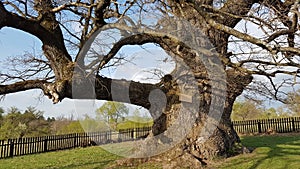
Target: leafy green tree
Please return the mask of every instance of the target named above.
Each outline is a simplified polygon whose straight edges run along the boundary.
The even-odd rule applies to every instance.
[[[45,119],[43,115],[44,112],[36,109],[37,108],[31,107],[27,107],[27,108],[23,114],[21,116],[22,118],[21,123],[26,125],[27,127],[27,129],[25,133],[26,136],[37,136],[46,135],[50,133],[50,129],[49,127],[50,125],[48,121],[46,120]]]
[[[126,115],[128,115],[129,111],[125,104],[118,102],[107,101],[109,102],[105,102],[100,108],[96,110],[96,112],[98,116],[109,124],[110,124],[113,129],[116,129],[118,124],[122,119],[123,121]]]
[[[267,109],[261,112],[260,116],[258,117],[261,119],[267,119],[278,118],[279,117],[277,113],[277,110],[274,108],[271,108]]]
[[[242,101],[236,101],[233,106],[232,114],[231,116],[232,120],[243,120],[258,119],[261,115],[263,111],[260,104],[256,102],[249,100],[244,100]]]
[[[61,128],[60,129],[56,134],[63,134],[78,133],[83,133],[84,131],[84,130],[81,125],[79,121],[77,119],[76,121],[72,121],[65,126]]]
[[[37,110],[33,107],[29,107],[23,112],[25,113],[21,113],[19,109],[15,107],[11,107],[8,111],[8,114],[2,117],[2,124],[0,128],[0,138],[3,139],[14,138],[27,137],[36,136],[49,135],[50,133],[50,122],[46,120],[45,119],[42,111]]]
[[[21,118],[21,114],[19,110],[15,107],[12,107],[8,109],[8,114],[4,116],[3,117],[3,123],[1,127],[0,128],[0,139],[7,139],[11,138],[22,137],[25,129],[27,128],[20,122]]]
[[[67,126],[72,122],[71,120],[66,118],[62,116],[60,117],[58,117],[54,120],[56,121],[51,122],[50,131],[51,129],[51,134],[64,134],[63,131],[63,129]]]
[[[132,114],[132,116],[128,118],[131,121],[135,123],[134,126],[135,127],[137,127],[150,126],[153,122],[152,118],[148,117],[144,115],[143,115],[141,111],[138,110],[140,109],[135,109],[135,110]]]
[[[7,121],[9,120],[5,121],[2,125],[0,129],[0,139],[3,140],[3,139],[16,138],[20,136],[21,135],[20,130],[19,132],[15,125],[12,124],[12,121]]]
[[[149,126],[153,124],[153,120],[151,118],[144,115],[138,110],[140,109],[136,109],[129,115],[125,117],[124,121],[123,121],[118,124],[118,128],[116,129],[122,129],[133,128]]]
[[[101,132],[108,131],[110,130],[110,126],[106,125],[108,124],[106,123],[102,120],[100,120],[96,118],[92,118],[87,115],[86,115],[84,119],[80,121],[81,125],[85,132]]]

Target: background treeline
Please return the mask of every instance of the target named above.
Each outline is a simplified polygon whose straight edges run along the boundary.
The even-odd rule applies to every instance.
[[[51,133],[51,124],[56,120],[53,118],[49,118],[45,119],[45,118],[42,111],[39,111],[32,107],[28,107],[24,112],[21,112],[18,108],[14,107],[9,108],[6,112],[1,107],[0,110],[0,139],[16,138],[20,137],[29,136],[33,136],[46,135]]]
[[[240,99],[235,102],[233,107],[233,111],[231,116],[232,120],[239,120],[237,121],[244,120],[265,119],[278,118],[296,116],[300,116],[300,90],[297,91],[288,93],[288,97],[284,100],[284,102],[283,106],[277,107],[276,108],[270,107],[266,108],[264,103],[266,102],[260,100],[246,99],[247,98]]]
[[[112,102],[106,102],[94,112],[88,112],[88,115],[75,120],[74,116],[66,117],[63,116],[59,117],[45,117],[43,111],[38,110],[33,107],[28,107],[26,110],[22,111],[15,107],[12,107],[6,110],[0,107],[0,140],[4,139],[41,136],[48,135],[63,134],[89,132],[94,132],[132,128],[144,127],[152,125],[153,122],[147,111],[136,108],[134,109],[124,103]],[[285,105],[277,108],[266,108],[263,101],[245,99],[240,99],[236,101],[233,107],[233,111],[231,117],[233,121],[260,119],[266,119],[295,116],[300,116],[300,90],[289,93]]]
[[[143,127],[152,125],[152,121],[150,117],[146,116],[137,109],[130,113],[128,108],[122,103],[106,102],[90,116],[86,115],[76,120],[72,114],[70,117],[45,117],[43,111],[38,110],[33,107],[28,107],[24,112],[15,107],[11,107],[7,111],[0,107],[0,140],[6,139],[28,137],[32,137],[49,135],[62,134],[76,133],[89,132],[95,132],[113,130],[117,130],[121,129],[130,128]]]

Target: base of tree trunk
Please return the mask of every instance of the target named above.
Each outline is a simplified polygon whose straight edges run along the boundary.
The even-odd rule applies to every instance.
[[[200,133],[201,127],[195,127],[191,133],[181,142],[170,149],[154,156],[146,157],[147,152],[151,151],[151,145],[153,148],[153,135],[151,135],[147,138],[139,143],[140,142],[136,142],[136,145],[139,146],[138,151],[142,158],[126,158],[118,161],[115,167],[118,166],[136,166],[142,163],[155,163],[161,164],[164,168],[168,169],[185,168],[193,168],[197,169],[202,168],[211,162],[213,159],[223,157],[225,158],[242,153],[251,152],[239,143],[240,141],[238,136],[231,126],[219,125],[211,136],[204,141],[200,140],[203,137],[194,133]],[[159,140],[157,144],[163,144]]]

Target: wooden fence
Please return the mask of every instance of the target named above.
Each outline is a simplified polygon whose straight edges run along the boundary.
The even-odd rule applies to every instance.
[[[291,132],[300,131],[300,117],[290,117],[286,118],[268,119],[253,120],[237,121],[233,121],[232,124],[235,130],[239,133],[262,133],[273,132],[284,133]]]
[[[63,135],[58,135],[38,137],[24,138],[11,139],[5,140],[0,140],[0,159],[3,158],[39,153],[66,149],[70,149],[78,147],[83,147],[117,142],[130,141],[145,138],[149,133],[152,127],[144,127],[142,128],[124,129],[117,132],[110,132],[112,131],[104,132],[82,133],[78,133]],[[233,121],[232,124],[235,130],[239,133],[265,133],[271,130],[280,133],[300,131],[300,117],[290,117],[288,118],[269,119],[253,120],[237,121]]]
[[[118,140],[121,141],[127,141],[139,139],[146,138],[144,137],[148,136],[149,132],[152,128],[153,127],[146,127],[142,128],[128,129],[119,130],[118,136]]]
[[[80,133],[61,135],[45,136],[41,137],[21,138],[4,140],[0,140],[0,159],[9,157],[40,153],[45,152],[76,148],[77,147],[85,147],[89,146],[105,144],[110,143],[127,141],[140,139],[147,135],[151,129],[151,127],[145,127],[143,128],[138,128],[122,130],[118,132],[110,132],[112,131],[104,132]]]

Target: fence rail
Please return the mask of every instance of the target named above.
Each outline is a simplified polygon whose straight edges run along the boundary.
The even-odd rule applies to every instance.
[[[85,147],[94,145],[98,145],[116,142],[121,142],[135,140],[143,138],[150,133],[151,127],[145,127],[141,128],[137,128],[122,130],[115,132],[110,131],[104,132],[79,133],[68,134],[64,135],[58,135],[38,137],[22,138],[11,139],[5,140],[0,140],[0,159],[5,158],[30,154],[34,154],[39,153],[53,151],[68,149],[79,147]]]
[[[280,133],[284,133],[291,132],[300,131],[300,117],[289,117],[287,118],[267,119],[253,120],[237,121],[233,121],[232,124],[235,130],[239,133],[266,133],[272,131]]]

